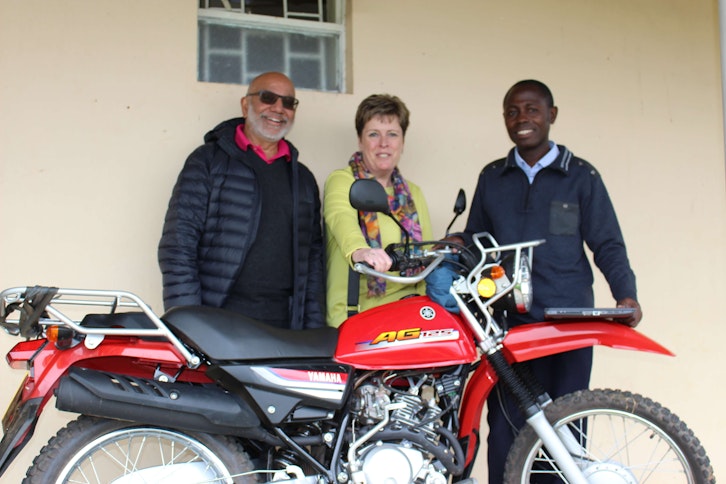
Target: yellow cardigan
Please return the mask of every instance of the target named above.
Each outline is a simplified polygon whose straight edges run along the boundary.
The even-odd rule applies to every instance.
[[[349,203],[349,191],[354,179],[351,168],[335,170],[330,174],[325,183],[323,208],[326,239],[326,262],[327,308],[326,319],[328,325],[338,327],[347,317],[347,285],[352,253],[359,249],[369,247],[359,225],[358,212]],[[412,294],[425,294],[425,285],[423,281],[416,285],[403,285],[386,280],[386,292],[383,296],[368,298],[366,277],[361,275],[359,302],[362,311],[393,301]],[[428,207],[421,189],[406,179],[417,210],[424,240],[430,240],[433,238]],[[391,243],[401,242],[401,229],[387,216],[379,214],[378,219],[381,241],[384,248]],[[386,188],[389,194],[393,193],[393,187]]]

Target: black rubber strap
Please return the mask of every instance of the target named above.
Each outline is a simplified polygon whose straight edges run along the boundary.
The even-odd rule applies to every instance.
[[[11,334],[16,335],[19,333],[22,337],[29,338],[34,338],[38,336],[43,332],[39,321],[41,317],[48,317],[45,313],[46,308],[55,296],[59,288],[53,287],[35,286],[27,288],[23,296],[22,301],[17,301],[7,305],[4,309],[4,313],[0,317],[0,326],[7,330]],[[19,311],[18,325],[13,325],[6,322],[7,317],[15,311]]]
[[[348,286],[347,309],[348,318],[360,312],[359,301],[360,274],[349,267]]]

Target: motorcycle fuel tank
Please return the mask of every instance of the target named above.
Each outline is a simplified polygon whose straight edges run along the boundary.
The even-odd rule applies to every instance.
[[[339,338],[335,356],[337,362],[353,366],[359,369],[384,369],[427,368],[470,363],[477,360],[478,353],[469,329],[463,325],[458,316],[451,313],[425,296],[418,296],[404,299],[370,309],[349,318],[339,327]]]

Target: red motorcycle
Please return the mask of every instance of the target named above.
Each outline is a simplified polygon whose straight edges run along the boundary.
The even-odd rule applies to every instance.
[[[640,395],[617,390],[585,390],[551,401],[521,367],[528,360],[597,344],[671,356],[668,350],[635,330],[597,314],[566,321],[550,321],[507,329],[497,315],[505,311],[526,311],[531,300],[530,263],[537,241],[501,246],[488,234],[477,234],[474,248],[453,248],[444,242],[406,242],[389,248],[401,275],[381,274],[359,264],[356,270],[404,283],[417,283],[444,266],[455,274],[450,291],[459,313],[450,312],[424,295],[408,298],[351,316],[341,327],[299,331],[276,329],[227,311],[206,307],[178,307],[158,316],[138,297],[126,291],[78,290],[22,286],[1,292],[0,323],[7,333],[24,338],[6,355],[9,366],[28,372],[3,418],[4,437],[0,443],[0,476],[30,439],[42,410],[54,394],[57,408],[81,415],[56,434],[35,459],[23,483],[275,483],[476,483],[471,475],[480,441],[479,427],[485,402],[496,381],[502,381],[519,402],[529,424],[517,437],[507,461],[505,483],[536,483],[543,475],[567,483],[715,483],[710,462],[697,438],[678,417],[659,404]],[[390,213],[381,185],[361,180],[351,188],[351,203],[360,210]]]

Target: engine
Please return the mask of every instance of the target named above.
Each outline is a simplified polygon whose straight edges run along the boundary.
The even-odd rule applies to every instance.
[[[463,451],[455,436],[455,418],[462,380],[460,376],[454,373],[435,377],[429,374],[416,374],[402,375],[391,373],[371,377],[360,383],[355,392],[351,409],[353,415],[351,429],[353,437],[347,453],[347,467],[354,482],[405,484],[411,483],[444,484],[448,482],[448,476],[460,474],[463,470]]]

